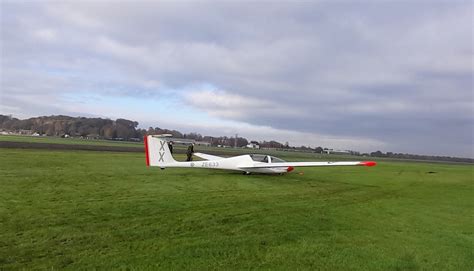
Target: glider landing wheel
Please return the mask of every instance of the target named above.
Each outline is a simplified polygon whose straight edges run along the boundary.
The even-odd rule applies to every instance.
[[[243,175],[250,175],[252,173],[248,172],[244,172]]]

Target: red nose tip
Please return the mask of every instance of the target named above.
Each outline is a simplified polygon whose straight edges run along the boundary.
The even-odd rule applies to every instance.
[[[290,172],[294,170],[294,167],[290,166],[287,168],[287,172]]]
[[[365,162],[360,162],[360,163],[359,165],[371,167],[376,165],[377,163],[373,161],[363,161]]]

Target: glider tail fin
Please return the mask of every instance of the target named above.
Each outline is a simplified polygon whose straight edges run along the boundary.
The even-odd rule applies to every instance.
[[[164,138],[148,135],[144,137],[146,160],[147,166],[158,166],[162,168],[165,168],[167,164],[175,163],[176,162],[173,157],[169,148],[168,143]]]

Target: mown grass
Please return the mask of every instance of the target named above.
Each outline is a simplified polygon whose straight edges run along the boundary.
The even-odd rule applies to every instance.
[[[0,149],[0,269],[12,270],[19,269],[188,269],[195,270],[264,269],[293,270],[297,269],[348,270],[470,270],[474,267],[473,166],[420,163],[382,162],[377,167],[313,168],[298,169],[295,173],[279,176],[256,175],[244,176],[238,173],[195,169],[167,169],[145,168],[143,154],[131,153]]]

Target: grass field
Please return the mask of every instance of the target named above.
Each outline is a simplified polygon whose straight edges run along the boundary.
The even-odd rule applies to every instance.
[[[474,266],[474,193],[473,166],[418,163],[384,162],[375,167],[307,168],[282,176],[253,175],[247,176],[231,172],[194,169],[169,169],[162,171],[144,166],[144,155],[137,153],[0,149],[0,269],[10,270],[21,269],[189,269],[193,270],[264,269],[293,270],[297,269],[356,270],[472,270]],[[286,160],[300,159],[299,154],[287,154]]]

